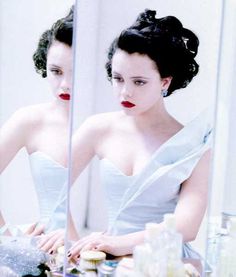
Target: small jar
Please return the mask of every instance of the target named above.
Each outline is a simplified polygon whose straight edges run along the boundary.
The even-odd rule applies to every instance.
[[[99,251],[95,251],[89,250],[91,251],[85,251],[80,254],[80,267],[84,270],[96,270],[99,265],[105,260],[106,256],[107,255],[103,252]]]
[[[115,272],[118,262],[116,261],[106,261],[104,262],[99,266],[97,270],[98,270],[98,277],[113,277],[115,276]]]

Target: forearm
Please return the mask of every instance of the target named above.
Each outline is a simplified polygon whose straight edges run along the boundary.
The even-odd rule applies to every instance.
[[[69,211],[68,226],[68,236],[69,240],[75,241],[79,239],[79,236],[76,229],[73,219],[70,212]]]
[[[196,237],[198,233],[202,220],[204,214],[204,210],[203,208],[201,212],[194,210],[196,211],[190,209],[189,211],[181,211],[181,213],[176,212],[176,227],[177,231],[181,233],[183,237],[183,242],[189,242],[195,240]]]
[[[0,235],[10,235],[10,233],[6,225],[6,223],[2,215],[1,210],[0,212]]]
[[[122,252],[124,252],[123,255],[127,255],[132,254],[135,247],[136,246],[140,244],[144,243],[145,233],[145,231],[140,231],[138,232],[132,233],[120,236],[120,237],[123,242],[123,248]]]

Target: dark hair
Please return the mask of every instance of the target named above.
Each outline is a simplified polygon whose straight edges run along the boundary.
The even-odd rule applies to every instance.
[[[46,64],[47,66],[47,54],[50,47],[53,41],[57,40],[58,41],[66,44],[71,47],[72,46],[73,30],[73,13],[74,7],[72,6],[69,13],[66,17],[60,19],[55,22],[50,29],[46,30],[41,36],[39,40],[37,48],[34,54],[33,55],[33,59],[36,71],[38,73],[44,78],[47,77]]]
[[[199,66],[194,59],[197,54],[199,43],[197,36],[191,31],[183,27],[182,23],[175,16],[169,16],[161,18],[155,18],[156,12],[157,11],[147,10],[140,14],[134,24],[128,28],[122,31],[120,35],[113,41],[108,51],[108,60],[106,64],[108,79],[111,80],[112,76],[112,59],[117,49],[123,50],[130,54],[135,53],[145,54],[154,61],[162,78],[169,77],[173,78],[169,87],[167,96],[171,95],[173,91],[187,86],[195,75],[198,74]]]

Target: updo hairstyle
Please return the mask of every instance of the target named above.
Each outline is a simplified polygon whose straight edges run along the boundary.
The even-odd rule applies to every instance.
[[[58,20],[52,25],[51,29],[45,31],[41,36],[39,40],[37,48],[34,54],[33,55],[33,59],[36,71],[38,73],[44,78],[47,77],[46,64],[47,66],[47,54],[50,47],[53,41],[58,41],[64,43],[69,46],[71,47],[72,45],[73,31],[73,7],[74,9],[73,5],[68,15],[65,17]]]
[[[107,75],[109,80],[112,80],[112,58],[118,48],[130,54],[134,53],[145,54],[154,61],[162,78],[169,77],[173,77],[166,96],[171,95],[173,91],[187,86],[198,72],[199,66],[194,59],[198,51],[199,41],[196,35],[188,29],[184,28],[181,22],[175,16],[168,16],[161,18],[155,18],[156,11],[150,10],[146,10],[140,14],[134,24],[128,28],[122,31],[120,35],[113,41],[108,51],[108,60],[106,64]]]

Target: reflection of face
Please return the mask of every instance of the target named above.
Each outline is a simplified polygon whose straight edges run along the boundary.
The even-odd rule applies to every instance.
[[[70,100],[71,91],[72,87],[72,51],[71,47],[64,43],[58,41],[54,41],[50,47],[48,51],[47,58],[47,77],[53,93],[55,96],[57,98],[64,102]]]
[[[146,55],[142,55],[138,53],[129,54],[122,50],[118,49],[115,53],[112,60],[112,80],[113,88],[118,97],[122,107],[123,107],[125,112],[130,113],[142,113],[148,110],[154,106],[161,97],[161,90],[165,87],[165,83],[164,79],[162,80],[154,62]]]

